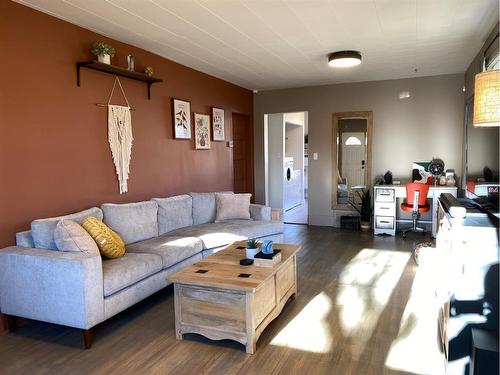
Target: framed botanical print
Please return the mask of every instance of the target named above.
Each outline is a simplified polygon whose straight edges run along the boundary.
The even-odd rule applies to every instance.
[[[204,114],[194,113],[194,131],[195,149],[210,149],[210,115]]]
[[[184,100],[172,98],[172,104],[173,126],[174,127],[173,131],[174,139],[191,139],[191,119],[190,102]]]
[[[224,110],[219,108],[212,107],[212,137],[213,141],[225,141],[225,129],[224,114]]]

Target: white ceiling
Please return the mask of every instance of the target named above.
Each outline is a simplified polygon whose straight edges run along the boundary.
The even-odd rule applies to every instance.
[[[489,32],[498,20],[498,0],[292,0],[288,1],[268,0],[17,0],[23,4],[118,40],[137,46],[185,65],[250,89],[267,89],[316,85],[333,83],[392,79],[464,72],[482,45]],[[344,70],[334,70],[327,65],[327,53],[346,49],[360,50],[364,60],[360,66]]]

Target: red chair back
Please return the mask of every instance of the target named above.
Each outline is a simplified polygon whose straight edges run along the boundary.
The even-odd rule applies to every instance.
[[[476,185],[475,181],[471,180],[470,180],[466,182],[467,191],[472,192],[470,193],[475,193],[475,185]]]
[[[418,206],[424,206],[426,205],[426,201],[429,189],[429,185],[427,184],[415,183],[407,183],[406,186],[406,201],[407,205],[413,206],[415,194],[415,192],[419,191],[419,195]]]

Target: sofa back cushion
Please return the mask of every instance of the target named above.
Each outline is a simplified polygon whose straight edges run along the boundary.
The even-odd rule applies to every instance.
[[[195,225],[209,223],[214,222],[216,218],[216,211],[215,192],[201,193],[196,193],[192,192],[188,194],[192,197],[193,213],[193,224]],[[223,192],[221,193],[234,194],[231,192]]]
[[[155,201],[145,201],[141,202],[124,204],[116,204],[106,203],[101,206],[104,216],[104,223],[117,233],[127,245],[128,244],[144,240],[158,236],[158,223],[157,219],[158,205]]]
[[[190,195],[181,195],[177,196],[164,198],[153,198],[152,200],[158,204],[158,225],[159,235],[169,232],[173,230],[194,225],[193,224],[193,219],[192,215],[193,211],[193,201]]]
[[[63,251],[80,252],[96,255],[100,255],[98,246],[92,237],[82,226],[73,220],[61,219],[57,225],[54,234],[55,242],[59,250]],[[89,219],[87,217],[84,221]]]
[[[80,224],[86,217],[93,216],[101,220],[103,217],[103,212],[97,206],[89,209],[72,214],[56,217],[35,220],[31,223],[31,227],[34,246],[37,248],[57,250],[57,246],[54,239],[54,232],[58,222],[62,219],[72,220]]]
[[[35,247],[33,239],[31,230],[26,230],[28,231],[17,232],[16,235],[16,245],[19,246],[31,248]]]
[[[247,193],[241,194],[225,194],[215,193],[216,203],[216,221],[230,220],[235,219],[246,220],[250,220],[250,204],[251,194]]]

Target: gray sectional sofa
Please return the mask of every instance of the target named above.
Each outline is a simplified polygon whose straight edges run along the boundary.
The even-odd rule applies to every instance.
[[[208,256],[218,249],[234,241],[252,237],[282,241],[283,222],[271,220],[271,207],[250,204],[251,220],[231,220],[215,222],[216,212],[215,193],[192,193],[168,198],[156,198],[149,201],[126,204],[107,204],[67,216],[32,221],[31,230],[16,234],[17,245],[0,250],[0,310],[7,316],[10,330],[14,329],[14,317],[22,317],[69,326],[83,330],[86,347],[90,347],[92,339],[90,332],[91,328],[170,284],[167,276]],[[61,218],[71,219],[80,222],[87,216],[95,216],[101,219],[121,236],[126,245],[126,252],[123,257],[115,259],[103,259],[99,256],[81,252],[58,251],[54,242],[54,229]]]

